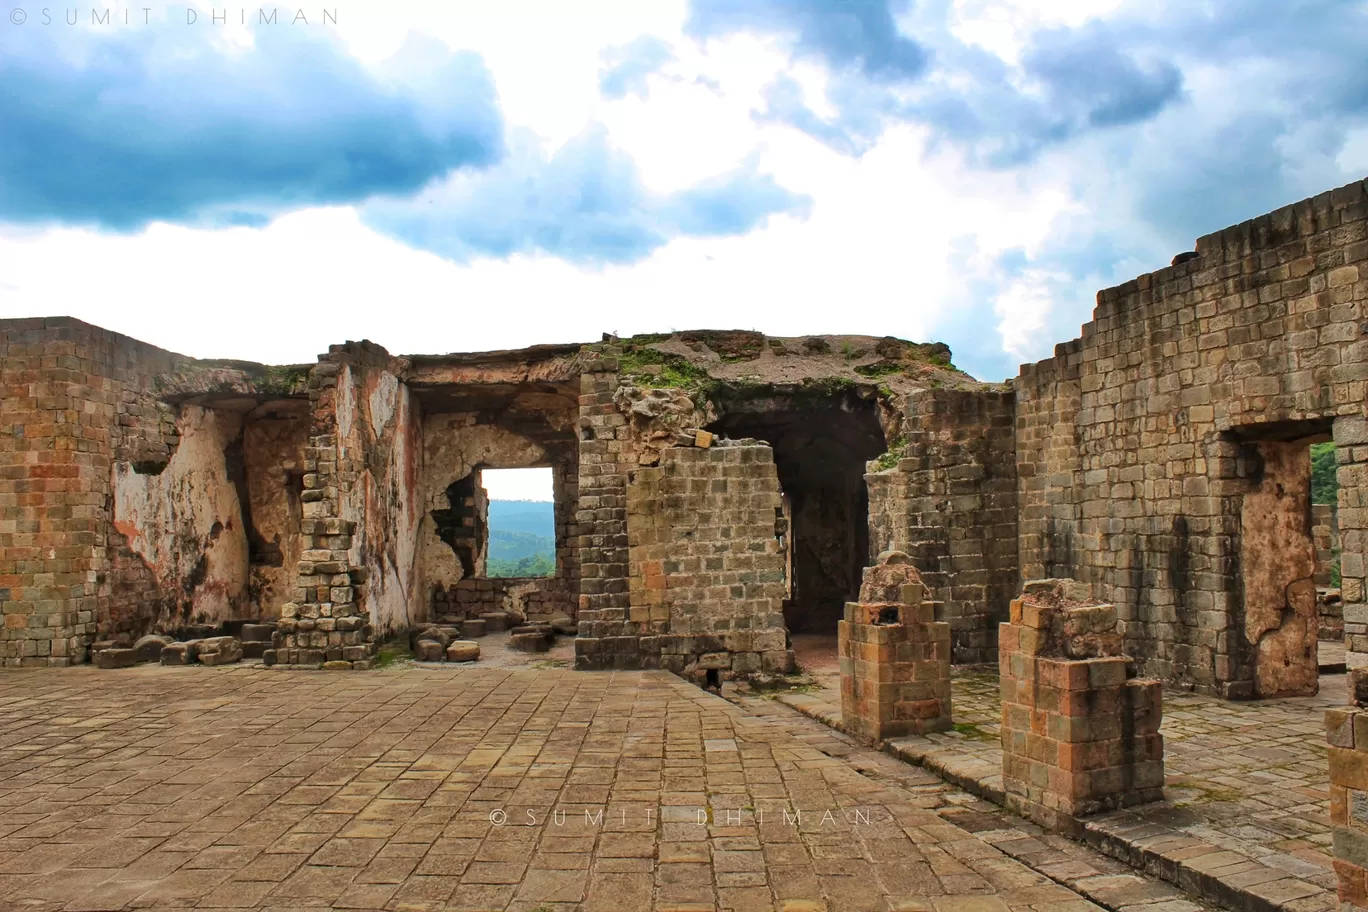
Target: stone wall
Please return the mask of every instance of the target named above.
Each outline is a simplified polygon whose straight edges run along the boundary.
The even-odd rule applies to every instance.
[[[557,617],[574,617],[576,612],[571,593],[558,578],[515,577],[511,578],[471,578],[462,579],[450,588],[437,588],[433,593],[433,620],[448,623],[477,618],[486,613],[504,611],[520,615],[529,622],[542,622]]]
[[[762,671],[788,671],[793,663],[782,616],[785,556],[775,533],[781,497],[771,448],[759,444],[709,447],[675,447],[664,450],[657,466],[638,468],[626,493],[628,608],[598,608],[590,620],[581,619],[576,667],[597,668],[659,667],[701,679],[711,671],[725,677]]]
[[[1312,528],[1311,535],[1315,550],[1315,585],[1328,587],[1332,585],[1332,573],[1339,548],[1337,523],[1333,504],[1312,504]]]
[[[1152,675],[1226,697],[1249,697],[1255,692],[1258,643],[1250,641],[1242,587],[1241,504],[1262,476],[1256,441],[1304,442],[1332,430],[1338,450],[1345,609],[1351,663],[1368,661],[1368,609],[1362,596],[1368,512],[1357,508],[1368,470],[1368,425],[1363,418],[1368,379],[1368,348],[1361,340],[1364,303],[1368,298],[1368,194],[1359,182],[1198,240],[1195,253],[1172,266],[1099,294],[1097,308],[1078,340],[1057,346],[1055,358],[1024,368],[1016,384],[1020,561],[1025,576],[1072,576],[1090,583],[1119,611],[1127,651]],[[1254,635],[1278,636],[1274,627]]]
[[[309,424],[306,403],[268,403],[249,414],[242,432],[242,441],[247,509],[247,531],[250,563],[249,598],[257,618],[279,619],[281,607],[289,600],[300,552],[304,453],[308,440]]]
[[[419,476],[422,463],[421,419],[416,403],[398,377],[405,366],[379,346],[364,342],[333,346],[309,374],[311,421],[309,446],[305,449],[300,554],[292,600],[284,605],[276,643],[267,660],[282,664],[366,667],[377,637],[426,620],[426,604],[418,598],[418,530],[421,507]]]
[[[1338,898],[1343,910],[1368,908],[1368,707],[1368,677],[1360,670],[1349,674],[1349,706],[1327,710],[1324,715],[1327,742],[1330,792],[1329,809]]]
[[[581,377],[579,429],[578,498],[576,517],[580,571],[578,617],[581,636],[577,643],[576,668],[641,667],[638,637],[651,631],[625,619],[629,605],[627,497],[628,473],[637,470],[637,453],[626,418],[613,402],[618,386],[618,352],[607,345],[599,357],[590,361]],[[611,642],[599,642],[588,648],[588,642],[611,630]],[[599,620],[624,627],[597,628],[592,625]]]
[[[110,533],[111,469],[116,458],[149,465],[164,464],[176,446],[176,435],[167,412],[151,393],[151,376],[174,365],[181,357],[70,318],[0,320],[0,551],[0,663],[7,665],[64,665],[84,662],[100,616],[131,611],[141,593],[156,589],[151,572]]]
[[[101,635],[123,632],[135,637],[151,631],[174,631],[191,624],[212,626],[253,615],[248,596],[249,568],[247,524],[238,489],[229,473],[225,450],[243,433],[240,414],[184,404],[176,423],[180,442],[168,461],[154,470],[138,471],[140,464],[117,460],[113,465],[112,531],[151,573],[152,587],[136,586],[130,610],[101,617]],[[127,594],[127,584],[115,579],[113,589]]]
[[[997,624],[1006,618],[1008,605],[1019,583],[1017,544],[1017,470],[1014,445],[1014,398],[1010,390],[927,390],[909,395],[902,424],[904,457],[892,468],[881,472],[873,462],[865,479],[869,489],[870,555],[889,550],[908,552],[927,586],[937,594],[952,632],[955,663],[990,663],[996,660]]]

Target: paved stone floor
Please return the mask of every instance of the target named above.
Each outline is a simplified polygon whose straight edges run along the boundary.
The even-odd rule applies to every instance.
[[[773,701],[752,699],[739,707],[664,673],[583,673],[554,668],[404,667],[368,672],[306,672],[243,666],[216,668],[53,669],[0,673],[0,908],[11,910],[111,910],[136,908],[450,910],[879,910],[970,912],[1095,910],[1084,894],[1114,907],[1179,912],[1200,909],[1172,889],[1017,820],[914,767],[866,749]]]
[[[1321,675],[1321,692],[1316,697],[1230,702],[1172,690],[1164,693],[1164,723],[1167,802],[1135,812],[1217,848],[1232,851],[1322,890],[1334,890],[1335,880],[1331,865],[1328,772],[1323,716],[1325,708],[1347,703],[1345,675]],[[997,675],[956,668],[952,683],[955,730],[926,737],[938,750],[981,762],[962,766],[997,773],[1000,788],[1000,697]],[[832,675],[835,659],[830,638],[815,638],[802,644],[807,663],[799,662],[818,685],[805,693],[779,696],[780,700],[839,727],[840,721],[839,673]]]

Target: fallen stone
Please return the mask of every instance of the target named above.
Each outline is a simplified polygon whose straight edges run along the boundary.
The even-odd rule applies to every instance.
[[[517,651],[528,652],[548,652],[551,644],[547,636],[538,632],[523,633],[515,633],[510,636],[508,647]]]
[[[328,670],[352,670],[353,663],[345,660],[331,660],[323,663],[323,669]]]
[[[562,635],[575,635],[577,632],[577,626],[575,620],[567,616],[558,616],[550,619],[549,625],[555,633]]]
[[[446,655],[447,661],[458,662],[469,662],[476,661],[480,655],[480,647],[478,643],[462,640],[453,641],[447,648]]]
[[[200,641],[174,642],[166,645],[160,653],[160,664],[168,666],[178,666],[189,665],[197,659]]]
[[[506,613],[502,612],[491,612],[480,615],[480,619],[485,622],[487,632],[502,632],[508,629],[508,617]]]
[[[136,665],[140,660],[140,654],[136,649],[128,648],[107,648],[94,653],[93,658],[94,663],[97,667],[106,669],[130,667]]]
[[[428,640],[439,642],[444,649],[451,641],[453,637],[437,627],[428,627],[418,634],[418,641]]]
[[[198,660],[201,664],[213,666],[228,664],[240,661],[243,656],[242,642],[234,637],[221,636],[208,638],[200,641]]]
[[[414,652],[415,660],[419,661],[440,662],[444,660],[446,644],[438,640],[430,639],[420,639],[416,645]]]
[[[277,651],[273,649],[264,650],[261,658],[264,666],[274,666],[277,662]]]
[[[461,626],[461,636],[466,639],[472,639],[482,637],[487,633],[486,622],[481,619],[466,619]]]
[[[154,635],[149,635],[139,638],[132,648],[139,654],[139,661],[155,662],[159,661],[163,648],[174,641],[169,637]]]

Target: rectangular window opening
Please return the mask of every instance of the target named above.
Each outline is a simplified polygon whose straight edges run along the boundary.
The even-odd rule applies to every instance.
[[[487,578],[526,578],[555,576],[557,565],[553,473],[549,467],[514,469],[481,469],[480,482],[487,497],[487,545],[485,566]]]

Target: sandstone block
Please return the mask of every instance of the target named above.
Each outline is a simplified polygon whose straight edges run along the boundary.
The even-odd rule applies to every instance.
[[[480,655],[480,649],[479,644],[464,640],[453,641],[447,648],[446,653],[447,660],[453,662],[469,662],[476,661]]]
[[[483,637],[486,633],[486,622],[482,619],[466,619],[461,626],[461,636],[466,639],[472,639]]]
[[[510,636],[508,644],[509,648],[517,651],[528,652],[545,652],[550,650],[550,640],[543,634],[539,632],[526,632],[522,633],[515,633]]]
[[[163,648],[174,641],[169,637],[154,635],[149,635],[139,638],[132,648],[138,653],[139,661],[154,662],[159,661]]]
[[[181,666],[193,663],[197,660],[200,641],[173,642],[162,649],[160,656],[161,665],[172,666]]]
[[[234,637],[223,636],[204,639],[199,643],[198,660],[201,664],[214,666],[233,663],[241,660],[243,656],[242,645],[240,641]]]
[[[416,661],[439,662],[443,661],[447,644],[440,640],[430,639],[420,639],[415,648],[414,653]]]
[[[242,626],[241,634],[241,638],[244,643],[254,642],[269,643],[274,632],[274,626],[265,624],[246,624]]]
[[[487,631],[492,633],[497,632],[502,632],[508,629],[508,617],[506,613],[500,611],[487,613],[480,615],[480,619],[485,622]]]
[[[106,648],[94,653],[93,660],[96,667],[104,669],[132,667],[142,661],[138,650],[131,648]]]

